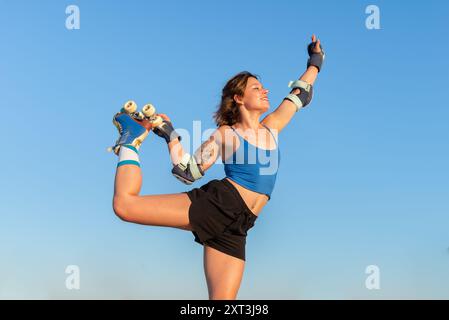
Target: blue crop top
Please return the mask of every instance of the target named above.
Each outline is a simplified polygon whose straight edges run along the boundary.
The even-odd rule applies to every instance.
[[[232,156],[225,160],[224,166],[226,177],[234,181],[247,189],[263,194],[267,195],[270,200],[275,183],[280,160],[280,155],[278,142],[269,128],[264,126],[272,135],[276,144],[276,148],[271,150],[258,148],[258,147],[250,143],[245,139],[232,127],[231,127],[239,138],[240,142],[239,148],[234,152]]]

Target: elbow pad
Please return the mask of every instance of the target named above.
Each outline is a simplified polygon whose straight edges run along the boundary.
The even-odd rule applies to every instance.
[[[302,80],[295,80],[297,81],[292,81],[289,83],[289,87],[291,87],[292,91],[297,88],[301,89],[299,94],[289,94],[285,99],[289,100],[295,104],[297,109],[295,110],[297,111],[301,108],[306,106],[311,102],[313,95],[313,86]]]
[[[203,177],[204,173],[199,166],[196,161],[194,157],[187,153],[182,157],[182,158],[180,163],[173,167],[172,171],[171,171],[174,176],[179,180],[184,183],[190,185],[195,181]]]

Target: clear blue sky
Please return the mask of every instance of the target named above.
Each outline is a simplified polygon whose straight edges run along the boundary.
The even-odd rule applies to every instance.
[[[446,1],[413,2],[393,1],[126,1],[0,1],[0,6],[0,83],[3,137],[6,143],[2,146],[0,190],[0,298],[90,298],[207,299],[202,263],[202,247],[193,241],[192,233],[179,230],[126,224],[115,217],[111,206],[116,157],[105,150],[118,138],[111,119],[125,101],[132,98],[140,105],[150,102],[171,117],[176,127],[192,130],[193,121],[201,121],[202,129],[213,128],[212,116],[227,78],[245,69],[259,75],[264,86],[268,88],[273,109],[288,92],[287,84],[304,72],[307,56],[305,48],[312,33],[319,35],[328,57],[315,87],[315,97],[310,107],[299,112],[280,138],[282,161],[274,194],[248,236],[247,263],[239,299],[449,298],[449,133],[447,100],[449,73],[449,46],[447,38],[449,5]],[[143,194],[180,192],[191,189],[172,177],[165,142],[152,135],[140,149],[144,175]],[[78,265],[81,270],[81,290],[71,291],[65,289],[66,265]],[[81,30],[65,29],[65,8],[74,3],[81,10]],[[380,7],[381,30],[367,30],[365,8],[372,3]],[[376,264],[380,269],[380,290],[365,289],[365,267]],[[216,164],[196,186],[224,175],[222,164]]]

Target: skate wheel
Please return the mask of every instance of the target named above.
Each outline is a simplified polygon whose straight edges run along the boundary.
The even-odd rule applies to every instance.
[[[122,109],[125,113],[129,114],[134,113],[137,109],[137,105],[134,101],[130,100],[124,104],[124,105]]]
[[[155,107],[151,104],[146,104],[142,109],[142,111],[145,117],[150,118],[154,115],[156,111]]]
[[[154,120],[152,122],[151,120],[152,126],[153,128],[157,127],[162,124],[163,120],[163,118],[159,116],[156,116]]]

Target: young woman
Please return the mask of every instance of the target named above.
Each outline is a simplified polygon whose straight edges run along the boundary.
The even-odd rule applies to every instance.
[[[245,248],[247,232],[254,224],[262,209],[269,199],[275,183],[279,159],[278,134],[289,122],[298,110],[310,103],[312,96],[312,87],[325,57],[319,41],[313,36],[308,48],[309,58],[306,71],[297,81],[290,83],[291,92],[274,111],[260,121],[260,117],[269,109],[268,90],[264,88],[256,76],[248,72],[241,72],[228,81],[223,89],[221,103],[214,117],[218,127],[206,142],[205,141],[192,157],[183,150],[180,139],[166,115],[160,115],[164,120],[163,124],[153,128],[151,122],[137,119],[129,114],[121,112],[115,115],[114,122],[121,135],[113,150],[120,156],[116,172],[113,208],[118,217],[125,221],[145,225],[173,227],[193,232],[196,241],[204,246],[204,269],[210,299],[236,299],[243,275],[245,260]],[[152,129],[167,141],[173,166],[172,174],[189,185],[203,176],[219,157],[224,163],[226,177],[221,180],[213,180],[201,187],[183,193],[139,196],[142,182],[138,153],[140,145]]]

